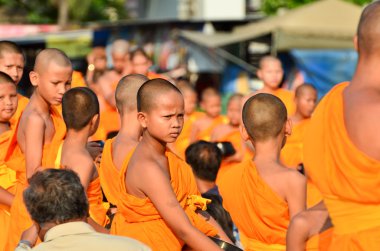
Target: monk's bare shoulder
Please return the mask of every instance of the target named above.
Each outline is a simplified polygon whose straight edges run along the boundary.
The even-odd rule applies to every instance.
[[[380,92],[375,89],[356,90],[347,88],[347,89],[344,93],[344,111],[345,127],[350,138],[356,147],[367,155],[380,161],[380,135],[378,132],[378,128],[380,128],[380,116],[376,116],[380,113]]]

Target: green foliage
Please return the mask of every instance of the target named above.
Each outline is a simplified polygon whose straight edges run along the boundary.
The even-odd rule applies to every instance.
[[[292,9],[308,3],[316,1],[317,0],[263,0],[262,4],[262,8],[263,12],[269,15],[273,15],[277,13],[277,10],[281,8]],[[372,2],[372,0],[345,0],[361,6],[366,4]]]
[[[59,0],[0,0],[0,7],[3,13],[5,13],[8,17],[8,22],[17,22],[45,24],[48,23],[57,23],[58,14]],[[76,23],[92,21],[114,21],[127,18],[127,14],[125,8],[125,0],[67,0],[69,7],[69,23]]]

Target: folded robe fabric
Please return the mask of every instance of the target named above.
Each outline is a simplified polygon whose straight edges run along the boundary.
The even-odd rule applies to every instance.
[[[16,176],[15,171],[11,169],[4,163],[4,159],[6,151],[6,147],[8,146],[8,142],[13,132],[10,130],[5,132],[0,135],[0,187],[1,187],[9,192],[14,195],[15,194]],[[3,250],[8,236],[8,230],[10,222],[10,206],[2,204],[0,204],[0,250]]]
[[[167,250],[173,251],[182,249],[184,242],[176,236],[165,222],[149,198],[139,198],[127,193],[125,186],[125,176],[128,165],[125,165],[121,171],[120,182],[121,191],[118,204],[119,216],[114,218],[111,229],[111,234],[126,236],[139,240],[152,248],[152,250],[163,251]],[[167,150],[166,155],[168,159],[171,185],[180,205],[184,210],[192,224],[200,231],[209,236],[213,236],[217,235],[217,230],[206,222],[206,221],[195,213],[196,205],[189,203],[188,199],[194,198],[190,195],[199,195],[195,181],[190,167],[181,159],[169,150]],[[127,157],[127,161],[129,161],[134,151],[131,151]]]
[[[111,138],[113,139],[108,139],[105,143],[103,150],[102,157],[99,170],[98,169],[101,186],[104,193],[106,197],[108,202],[112,204],[117,206],[118,197],[120,193],[119,184],[119,180],[120,180],[119,176],[120,172],[116,167],[113,162],[112,153],[112,144],[115,138]],[[124,162],[123,166],[126,164]]]
[[[8,241],[5,248],[6,251],[13,251],[19,242],[22,232],[32,225],[32,221],[28,213],[24,204],[22,194],[27,185],[26,169],[25,162],[25,157],[20,148],[17,142],[17,136],[18,122],[17,126],[13,132],[7,148],[7,152],[5,157],[6,165],[16,172],[16,179],[17,179],[15,191],[15,197],[10,211],[11,215],[11,220],[10,224]],[[57,108],[51,106],[50,113],[55,129],[55,133],[51,142],[47,143],[43,146],[42,161],[42,167],[47,168],[54,168],[58,151],[66,133],[66,129],[65,124]]]
[[[380,177],[379,173],[380,167],[380,161],[371,158],[358,149],[350,139],[346,130],[344,118],[343,93],[348,83],[341,83],[336,86],[322,99],[313,115],[304,144],[304,164],[309,177],[321,192],[334,226],[334,233],[329,250],[380,250]]]
[[[105,226],[109,223],[109,219],[107,215],[106,216],[108,208],[103,203],[103,196],[101,188],[100,181],[99,177],[90,182],[87,188],[86,193],[88,198],[89,206],[89,212],[90,216],[95,222],[104,227]]]
[[[288,204],[273,191],[258,174],[254,161],[248,160],[233,168],[226,171],[219,186],[220,192],[223,198],[223,205],[230,214],[234,223],[242,234],[241,240],[245,250],[286,250],[286,233],[289,223],[289,213]]]
[[[307,241],[306,246],[306,251],[324,251],[328,250],[329,246],[330,245],[333,233],[333,228],[330,228],[318,234],[313,236]]]
[[[29,99],[20,94],[17,94],[18,100],[18,104],[17,109],[15,113],[10,120],[11,127],[14,128],[16,127],[19,120],[21,116],[21,115],[29,101]]]

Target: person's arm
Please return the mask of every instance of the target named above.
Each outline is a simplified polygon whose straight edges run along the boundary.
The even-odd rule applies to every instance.
[[[25,121],[25,126],[23,132],[25,139],[25,149],[24,156],[25,154],[26,171],[26,175],[28,179],[39,169],[42,163],[42,158],[44,143],[44,135],[46,127],[44,120],[40,116],[35,114],[31,114]]]
[[[305,210],[306,208],[306,180],[305,176],[294,170],[289,170],[288,175],[287,187],[288,187],[286,195],[286,199],[288,203],[290,219],[291,219],[300,212]]]
[[[33,225],[24,231],[23,232],[21,236],[20,241],[18,245],[15,250],[16,251],[23,251],[32,250],[32,248],[35,244],[38,238],[39,228],[40,227],[36,224],[38,223],[33,223]]]
[[[81,157],[76,159],[76,161],[78,164],[77,166],[73,166],[72,169],[74,171],[77,173],[80,179],[81,183],[84,188],[85,192],[87,190],[88,186],[92,179],[96,171],[96,167],[94,165],[93,161],[89,158],[82,156]]]
[[[14,198],[14,195],[10,193],[5,189],[1,187],[0,188],[0,204],[7,205],[7,206],[11,206]]]
[[[116,107],[115,92],[112,87],[112,80],[109,75],[110,73],[108,72],[98,79],[97,83],[103,96],[108,104],[114,107]]]
[[[301,213],[294,217],[293,218],[290,223],[287,231],[286,240],[286,250],[291,251],[305,251],[306,244],[309,234],[309,230],[307,218],[306,220]]]
[[[218,246],[211,241],[207,236],[202,233],[192,225],[180,204],[179,204],[170,184],[170,180],[160,168],[155,163],[149,162],[141,166],[140,172],[141,176],[138,189],[142,191],[152,202],[164,220],[173,231],[175,235],[184,241],[187,245],[196,250],[221,250]]]

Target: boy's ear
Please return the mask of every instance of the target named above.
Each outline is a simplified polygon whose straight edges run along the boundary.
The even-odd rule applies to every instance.
[[[290,136],[292,133],[292,123],[291,119],[288,118],[286,122],[285,123],[285,136]]]
[[[244,125],[242,124],[239,126],[240,128],[241,135],[244,141],[246,141],[250,140],[250,138],[248,134]]]
[[[96,114],[96,116],[95,114],[91,120],[90,124],[91,128],[91,136],[96,132],[99,126],[99,122],[100,118],[99,114]]]
[[[353,39],[354,48],[358,53],[358,38],[356,34]]]
[[[260,79],[262,79],[262,73],[261,69],[258,69],[256,72],[257,77]]]
[[[146,118],[146,114],[143,112],[138,112],[137,115],[137,119],[140,123],[140,124],[144,130],[145,129],[147,128]]]
[[[31,83],[34,87],[38,86],[39,80],[39,74],[37,72],[33,71],[32,70],[29,74],[30,81]]]

